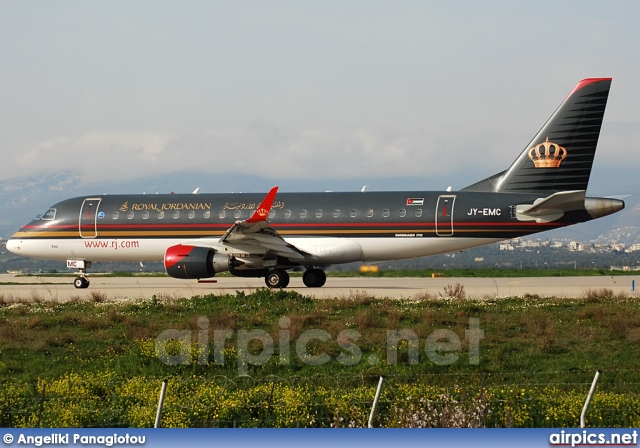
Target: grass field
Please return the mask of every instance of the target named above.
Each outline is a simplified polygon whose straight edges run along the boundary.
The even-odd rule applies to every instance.
[[[161,380],[169,378],[169,391],[164,416],[164,426],[365,426],[379,375],[387,379],[376,426],[575,426],[595,369],[604,371],[589,417],[590,426],[640,426],[640,397],[638,390],[640,367],[640,302],[636,296],[615,295],[609,290],[587,291],[584,296],[571,299],[530,296],[479,300],[464,297],[463,285],[451,285],[438,294],[427,294],[412,300],[373,299],[363,294],[341,299],[315,300],[293,292],[262,289],[252,293],[112,302],[96,292],[91,302],[21,303],[0,297],[0,426],[152,426]]]

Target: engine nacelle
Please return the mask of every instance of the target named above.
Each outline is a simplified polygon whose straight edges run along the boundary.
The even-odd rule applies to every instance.
[[[171,277],[183,279],[194,279],[209,278],[220,272],[228,271],[232,268],[230,258],[227,256],[219,254],[212,248],[187,245],[176,245],[168,248],[165,254],[164,261],[165,270]]]

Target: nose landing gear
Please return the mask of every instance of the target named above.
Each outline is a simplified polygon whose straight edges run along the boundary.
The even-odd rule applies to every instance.
[[[79,271],[79,275],[74,280],[74,287],[78,289],[85,289],[89,287],[90,282],[86,276],[87,269],[91,267],[91,262],[83,260],[67,260],[67,268],[77,268]]]
[[[74,279],[74,284],[75,288],[82,289],[88,288],[88,287],[90,283],[88,279],[83,276],[79,276]]]

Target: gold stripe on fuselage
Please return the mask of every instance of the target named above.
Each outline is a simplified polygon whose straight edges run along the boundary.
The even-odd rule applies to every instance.
[[[428,229],[400,228],[402,229],[346,229],[324,230],[279,230],[280,236],[297,235],[306,236],[339,234],[343,235],[364,234],[386,234],[390,235],[411,233],[420,234],[435,234],[436,230],[432,228]],[[195,230],[191,231],[142,231],[134,232],[112,231],[98,231],[98,237],[103,238],[109,238],[113,237],[124,238],[151,237],[201,237],[220,236],[224,234],[224,231],[218,230]],[[46,238],[80,238],[78,231],[20,231],[15,233],[12,237],[17,239]],[[517,233],[523,231],[532,231],[532,229],[512,228],[482,229],[453,229],[453,234],[484,233]],[[452,230],[449,228],[439,229],[440,232],[448,232]]]

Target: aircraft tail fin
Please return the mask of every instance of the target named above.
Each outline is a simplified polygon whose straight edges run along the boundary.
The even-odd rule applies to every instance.
[[[551,193],[565,191],[586,190],[590,175],[602,123],[611,82],[611,78],[590,78],[580,81],[535,136],[516,160],[506,171],[499,173],[463,189],[467,191],[521,192],[538,192]]]

